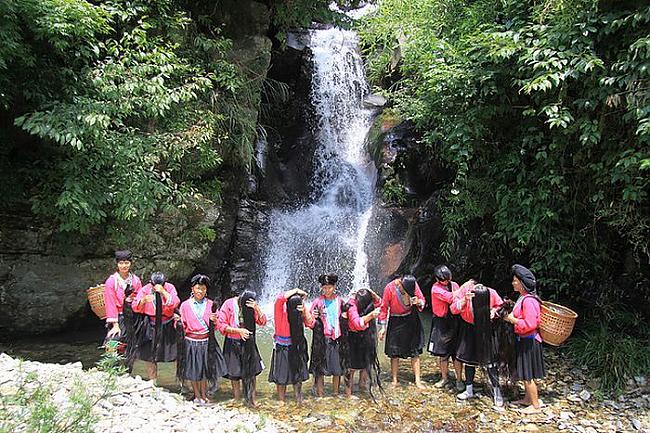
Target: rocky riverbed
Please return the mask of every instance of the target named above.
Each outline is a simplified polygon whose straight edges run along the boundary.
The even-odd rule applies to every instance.
[[[409,365],[403,361],[400,370],[401,386],[395,389],[388,387],[387,366],[382,354],[384,391],[377,393],[376,404],[366,392],[356,392],[353,399],[331,395],[331,388],[326,384],[327,397],[318,399],[310,394],[311,381],[304,384],[306,398],[302,406],[296,406],[289,388],[287,405],[280,406],[264,371],[258,381],[259,409],[253,410],[244,409],[241,401],[230,400],[230,384],[222,383],[214,398],[217,402],[207,406],[195,405],[184,397],[136,377],[118,376],[110,393],[100,399],[108,375],[95,369],[83,371],[80,363],[60,365],[16,360],[5,354],[0,355],[0,394],[5,403],[0,412],[0,431],[28,431],[18,421],[28,416],[24,408],[6,403],[22,388],[49,386],[56,406],[67,407],[78,384],[82,383],[88,399],[99,399],[91,413],[96,417],[95,432],[177,432],[244,431],[343,432],[412,432],[416,431],[451,432],[561,432],[584,433],[611,432],[650,432],[650,388],[646,377],[631,378],[625,392],[619,396],[603,395],[598,389],[598,382],[590,377],[586,369],[572,365],[570,359],[557,349],[546,349],[548,377],[540,383],[540,395],[545,405],[542,415],[522,416],[512,404],[500,410],[493,409],[490,398],[480,390],[481,374],[477,377],[478,398],[467,403],[457,401],[453,391],[436,389],[431,384],[439,379],[436,359],[427,355],[422,356],[423,377],[429,389],[419,390],[410,384],[413,380]],[[507,400],[513,401],[522,395],[520,386],[510,386],[505,389]],[[161,372],[163,383],[173,383],[172,368],[164,368]]]
[[[144,433],[183,432],[201,433],[213,432],[274,432],[287,431],[288,427],[282,423],[270,420],[264,415],[239,407],[229,408],[220,404],[200,406],[192,403],[179,394],[170,392],[138,377],[121,375],[111,378],[109,374],[95,369],[84,371],[80,362],[68,364],[51,364],[29,361],[20,361],[5,354],[0,354],[0,399],[0,432],[18,433],[36,431],[78,432],[85,431],[123,433],[132,432]],[[53,430],[46,429],[49,422],[57,423],[58,429]],[[84,424],[88,426],[88,430],[83,429]]]

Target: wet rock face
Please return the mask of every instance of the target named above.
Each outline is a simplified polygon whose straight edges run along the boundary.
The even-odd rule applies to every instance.
[[[42,334],[57,331],[82,320],[87,320],[90,314],[86,293],[88,287],[104,282],[109,275],[115,272],[114,250],[119,247],[100,237],[86,237],[63,235],[28,215],[5,215],[0,221],[0,326],[4,336]],[[208,244],[196,239],[196,235],[184,237],[185,242],[179,242],[182,233],[192,233],[185,227],[176,227],[177,231],[171,230],[152,232],[151,239],[146,248],[134,248],[133,272],[145,282],[153,270],[161,270],[180,290],[184,279],[208,252]],[[205,213],[201,222],[207,225],[213,224],[219,212],[216,208]],[[100,320],[94,316],[91,320]]]

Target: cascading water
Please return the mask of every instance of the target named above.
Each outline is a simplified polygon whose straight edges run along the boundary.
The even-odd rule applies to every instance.
[[[314,158],[314,174],[311,180],[311,194],[309,203],[294,209],[274,210],[271,214],[267,248],[263,257],[262,298],[268,299],[282,290],[298,287],[309,290],[317,285],[316,278],[321,273],[338,273],[342,291],[368,286],[367,259],[364,249],[364,241],[373,203],[376,169],[365,148],[365,140],[372,122],[374,110],[364,108],[363,100],[370,92],[364,74],[363,63],[358,51],[358,42],[355,32],[332,28],[325,30],[314,30],[310,32],[314,71],[310,98],[318,119],[316,135],[317,145]]]

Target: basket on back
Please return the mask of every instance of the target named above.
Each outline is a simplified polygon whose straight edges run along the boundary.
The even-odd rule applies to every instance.
[[[570,335],[572,331],[578,316],[575,312],[568,308],[558,304],[544,301],[541,306],[541,322],[539,328],[540,334],[544,342],[554,346],[558,346],[564,342]]]
[[[87,290],[87,295],[92,311],[103,321],[106,317],[106,311],[104,299],[104,295],[105,287],[103,283],[97,286],[91,287]]]

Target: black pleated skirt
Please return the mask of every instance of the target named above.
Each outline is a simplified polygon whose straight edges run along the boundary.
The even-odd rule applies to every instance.
[[[424,330],[418,312],[414,310],[408,316],[390,316],[386,333],[385,354],[390,358],[412,358],[421,355],[424,344]]]
[[[227,369],[227,373],[226,377],[232,380],[240,380],[247,370],[249,373],[249,377],[257,376],[263,371],[264,367],[262,360],[256,345],[255,344],[251,359],[249,361],[249,365],[245,366],[243,365],[244,361],[243,352],[244,354],[244,341],[226,337],[224,343],[224,348],[223,353],[225,360]]]
[[[373,360],[376,355],[376,341],[371,338],[369,329],[359,332],[350,331],[348,335],[349,353],[349,368],[351,369],[360,370],[370,368]]]
[[[144,337],[142,343],[136,350],[136,358],[148,362],[174,362],[177,358],[177,349],[176,332],[173,319],[163,323],[161,327],[162,339],[158,350],[154,355],[153,343],[154,329],[154,325],[148,318],[144,324]]]
[[[484,348],[486,351],[485,358],[482,363],[479,359],[479,352],[477,347],[478,343],[474,325],[467,322],[461,319],[458,326],[458,340],[456,352],[456,359],[470,366],[478,366],[479,364],[490,365],[497,362],[497,337],[492,326],[490,330],[490,337],[487,343],[488,347]]]
[[[298,365],[298,367],[294,372],[291,368],[289,360],[289,353],[290,347],[285,345],[276,344],[274,345],[269,374],[269,382],[275,383],[281,385],[297,384],[308,380],[309,374],[307,366],[307,354],[305,353],[301,356]]]
[[[183,379],[193,381],[198,381],[210,379],[209,375],[208,340],[198,341],[185,339],[185,359]],[[227,369],[224,356],[218,345],[215,352],[215,363],[214,367],[215,375],[214,379],[226,376],[228,372]]]
[[[321,369],[321,371],[313,371],[315,370],[312,364],[313,358],[310,363],[309,373],[314,374],[316,376],[340,376],[344,374],[341,364],[340,344],[339,339],[333,340],[329,338],[325,338],[325,357],[324,364]],[[314,356],[312,352],[312,358]]]
[[[432,355],[446,358],[450,356],[454,358],[456,354],[457,344],[458,324],[459,316],[448,313],[446,316],[442,317],[433,316],[429,341],[428,350]]]
[[[533,338],[523,338],[521,339],[517,339],[515,343],[517,371],[517,378],[520,380],[542,379],[545,375],[545,368],[544,364],[542,344]]]

